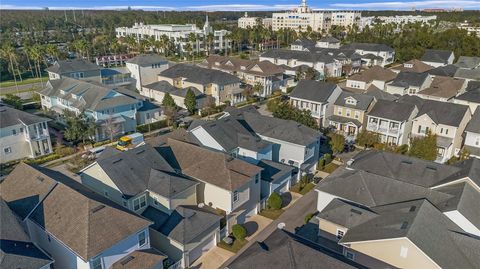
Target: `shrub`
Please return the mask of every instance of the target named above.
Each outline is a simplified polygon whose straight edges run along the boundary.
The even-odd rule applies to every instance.
[[[324,153],[323,159],[325,160],[325,164],[329,164],[332,160],[332,155],[328,153],[326,153],[325,155]]]
[[[30,164],[34,164],[38,165],[51,161],[61,158],[62,156],[59,155],[55,153],[54,153],[34,159],[29,159],[25,160],[25,163]]]
[[[321,169],[319,170],[323,169],[324,165],[325,167],[326,161],[324,158],[321,158],[318,163],[318,169]]]
[[[235,239],[240,240],[244,240],[247,234],[247,232],[245,228],[241,225],[240,224],[236,224],[232,226],[232,232]]]
[[[61,146],[57,146],[54,150],[55,153],[62,157],[75,153],[75,149],[74,148],[63,146],[65,145],[59,145]]]
[[[267,201],[267,204],[270,209],[272,209],[277,210],[281,208],[282,204],[282,200],[281,196],[277,193],[275,193],[275,192],[271,194]]]
[[[151,131],[160,129],[168,126],[167,124],[167,120],[161,120],[149,124],[141,125],[137,126],[137,132],[145,133]]]
[[[310,213],[305,216],[304,223],[307,224],[313,217],[313,213]]]

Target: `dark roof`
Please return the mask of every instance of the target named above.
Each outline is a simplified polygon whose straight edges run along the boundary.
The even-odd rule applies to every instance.
[[[49,72],[60,74],[75,72],[88,71],[100,71],[101,67],[85,60],[79,59],[70,59],[68,60],[61,60],[57,61],[51,66],[46,69]]]
[[[389,46],[384,44],[370,43],[350,43],[352,44],[347,44],[342,46],[342,49],[351,49],[367,51],[388,51],[390,52],[395,50]]]
[[[310,47],[315,45],[315,41],[314,41],[310,39],[305,38],[301,38],[296,40],[290,45],[301,45],[306,47]]]
[[[367,207],[363,207],[354,203],[349,202],[341,199],[335,198],[317,215],[317,217],[342,226],[349,229],[365,222],[377,216],[379,215],[372,211]]]
[[[290,166],[280,163],[264,159],[260,161],[257,165],[258,166],[262,168],[263,168],[261,175],[262,180],[269,181],[267,182],[272,182],[278,179],[283,178],[287,175],[291,175],[291,174],[294,169],[292,166]]]
[[[174,79],[177,78],[185,78],[187,81],[204,85],[211,83],[222,85],[226,85],[236,83],[240,83],[240,79],[235,76],[221,71],[208,69],[192,65],[184,64],[177,64],[161,72],[159,75],[162,76]]]
[[[85,261],[87,261],[103,252],[128,237],[148,227],[151,223],[145,219],[131,212],[127,209],[92,191],[78,182],[58,172],[46,168],[24,164],[20,164],[14,170],[0,185],[1,195],[16,214],[22,217],[31,212],[28,218],[59,240]]]
[[[53,262],[48,256],[33,244],[24,229],[19,219],[15,214],[8,206],[6,202],[0,197],[0,247],[0,268],[34,269],[41,268]]]
[[[359,73],[353,75],[348,78],[348,80],[360,81],[369,83],[373,81],[374,80],[384,81],[386,82],[394,80],[397,76],[397,73],[394,72],[389,69],[381,67],[381,66],[376,65],[372,67]]]
[[[466,92],[461,94],[456,97],[455,98],[455,99],[467,101],[469,102],[480,103],[480,81],[469,81],[469,82],[466,88]]]
[[[419,117],[426,114],[437,124],[442,124],[452,126],[459,126],[465,116],[466,113],[470,113],[469,107],[465,105],[457,104],[449,102],[444,102],[432,100],[426,100],[421,98],[417,96],[404,95],[399,100],[400,103],[407,103],[412,104],[417,106],[419,110],[416,117]]]
[[[374,97],[369,95],[352,93],[344,92],[342,92],[340,96],[337,99],[334,104],[340,106],[352,108],[361,110],[366,111],[374,100]],[[356,100],[358,102],[354,105],[345,103],[348,98],[352,98]]]
[[[475,133],[479,133],[480,135],[480,111],[478,110],[476,110],[471,119],[467,125],[465,129],[465,131]]]
[[[367,115],[372,116],[389,119],[402,122],[403,121],[407,121],[410,117],[415,109],[415,105],[410,104],[406,103],[401,103],[393,101],[383,100],[378,100],[375,104],[372,109]]]
[[[143,101],[143,104],[141,108],[137,109],[137,111],[142,112],[146,111],[157,110],[161,109],[160,106],[157,105],[149,101]]]
[[[148,145],[144,145],[127,151],[120,151],[110,147],[107,148],[107,154],[103,154],[98,158],[97,163],[119,189],[126,197],[132,197],[145,191],[148,190],[165,197],[170,198],[197,184],[193,181],[176,174],[168,163],[155,149]]]
[[[136,250],[128,254],[121,259],[111,265],[110,269],[150,269],[157,268],[163,262],[168,257],[163,254],[154,248],[149,248],[151,249],[146,249]]]
[[[292,91],[289,98],[296,98],[303,99],[316,102],[325,103],[332,94],[338,86],[335,84],[321,81],[307,80],[300,80],[293,91]]]
[[[248,105],[239,108],[232,106],[227,106],[224,110],[225,113],[226,111],[229,115],[236,116],[240,116],[245,112],[259,113],[257,109],[254,105]]]
[[[465,84],[465,80],[449,77],[437,76],[433,78],[431,85],[418,93],[419,95],[434,96],[434,97],[447,98],[447,100],[454,97],[463,90]]]
[[[322,42],[335,43],[340,43],[340,40],[337,39],[333,37],[325,37],[321,38],[318,42]]]
[[[460,68],[456,70],[453,76],[457,78],[461,78],[473,80],[480,80],[480,67],[478,67],[474,69],[466,69]]]
[[[427,79],[429,76],[428,74],[424,73],[404,72],[400,72],[396,78],[390,83],[390,85],[398,87],[403,87],[405,88],[413,86],[418,87],[422,85]]]
[[[150,66],[153,64],[157,64],[162,63],[160,64],[165,64],[169,63],[167,59],[159,55],[155,54],[142,54],[128,60],[127,63],[138,64],[136,65],[145,66]]]
[[[362,125],[362,123],[358,120],[353,118],[336,115],[332,115],[328,117],[329,120],[334,122],[343,123],[352,123],[358,127],[361,127]]]
[[[426,200],[418,200],[371,208],[380,215],[379,216],[350,229],[339,242],[352,244],[359,242],[399,238],[407,238],[414,244],[424,253],[442,268],[476,268],[480,260],[479,256],[480,240],[463,233],[463,231],[429,202]]]
[[[445,65],[447,66],[442,66],[426,71],[425,73],[436,76],[443,76],[454,77],[456,73],[459,69],[457,66],[453,65]]]
[[[431,66],[426,64],[419,60],[415,59],[408,61],[401,65],[395,67],[391,69],[396,70],[407,72],[414,72],[421,73],[425,72],[434,68],[434,67]]]
[[[29,113],[9,107],[4,105],[0,105],[0,128],[5,128],[11,126],[20,124],[29,125],[42,122],[50,121],[50,119],[42,117]]]
[[[436,186],[451,182],[460,179],[467,177],[475,184],[480,188],[480,159],[476,158],[471,158],[457,163],[452,166],[458,169],[456,173],[444,178],[435,185]]]
[[[479,68],[480,66],[480,57],[476,57],[460,56],[458,60],[455,64],[457,67],[466,69],[470,69]]]
[[[275,268],[280,269],[303,268],[342,269],[353,268],[364,268],[364,267],[344,257],[344,256],[319,245],[312,243],[302,238],[284,230],[277,229],[261,242],[256,242],[251,245],[243,252],[225,267],[231,269],[258,268]]]
[[[165,81],[159,81],[146,85],[142,86],[145,88],[165,93],[169,93],[169,94],[174,96],[185,97],[189,89],[192,90],[196,97],[197,98],[202,97],[205,95],[204,94],[194,87],[181,88],[177,88],[170,84],[169,82]]]
[[[453,51],[443,50],[437,50],[427,49],[421,59],[421,61],[428,62],[440,63],[447,64],[448,62],[449,57],[453,54]]]
[[[271,50],[267,51],[260,55],[260,57],[270,58],[287,59],[295,59],[302,62],[306,62],[310,63],[313,62],[318,62],[329,63],[334,62],[335,58],[331,55],[324,53],[318,53],[306,51],[301,51],[282,49]],[[307,68],[309,67],[304,67]]]
[[[179,206],[169,215],[149,206],[141,215],[155,222],[152,228],[158,231],[164,235],[184,245],[189,243],[200,242],[202,235],[206,236],[205,232],[207,232],[213,229],[220,227],[220,220],[222,217],[204,209],[195,206],[183,205]]]

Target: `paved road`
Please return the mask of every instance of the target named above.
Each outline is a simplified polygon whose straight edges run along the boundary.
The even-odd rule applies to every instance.
[[[309,213],[312,213],[316,211],[316,200],[317,196],[315,191],[313,190],[308,193],[299,199],[289,208],[276,220],[269,225],[255,237],[235,255],[227,260],[220,268],[224,268],[239,255],[245,251],[247,247],[248,247],[257,241],[262,241],[266,239],[271,233],[277,229],[278,224],[282,222],[286,224],[285,229],[291,232],[295,232],[295,228],[299,227],[303,225],[305,216]]]

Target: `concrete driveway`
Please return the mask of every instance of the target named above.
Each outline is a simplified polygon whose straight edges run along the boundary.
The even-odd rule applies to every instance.
[[[263,216],[259,215],[255,215],[247,218],[245,223],[242,225],[246,228],[247,232],[247,235],[246,239],[249,240],[254,237],[272,222],[272,220]]]
[[[216,246],[215,246],[207,252],[202,255],[199,259],[194,262],[190,268],[199,269],[217,269],[227,260],[235,254],[231,252]]]

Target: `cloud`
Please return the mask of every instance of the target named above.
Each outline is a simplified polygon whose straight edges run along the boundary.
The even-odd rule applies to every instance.
[[[378,2],[356,3],[338,3],[329,5],[336,8],[364,9],[411,9],[412,7],[419,8],[453,8],[476,9],[480,9],[480,1],[462,1],[440,0],[434,1],[422,1],[388,2]]]

